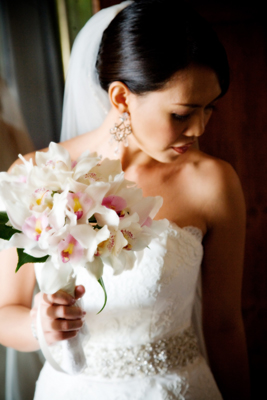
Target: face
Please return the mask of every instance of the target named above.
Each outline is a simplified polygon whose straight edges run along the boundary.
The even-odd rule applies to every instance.
[[[196,66],[191,66],[186,69],[178,72],[165,86],[162,90],[149,93],[143,96],[130,94],[128,103],[131,120],[133,134],[129,138],[130,144],[130,148],[139,148],[148,156],[161,162],[172,162],[188,151],[197,138],[203,134],[206,126],[211,116],[217,99],[221,93],[221,89],[216,75],[214,71],[206,67]]]

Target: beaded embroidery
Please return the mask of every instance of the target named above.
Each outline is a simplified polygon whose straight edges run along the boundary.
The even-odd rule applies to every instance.
[[[157,341],[140,345],[110,349],[87,345],[85,349],[87,358],[87,367],[84,372],[87,374],[101,376],[105,378],[116,378],[120,379],[140,376],[149,376],[158,374],[162,375],[169,371],[179,367],[184,367],[193,362],[199,355],[199,351],[196,337],[191,326],[176,336],[166,339],[161,339]]]

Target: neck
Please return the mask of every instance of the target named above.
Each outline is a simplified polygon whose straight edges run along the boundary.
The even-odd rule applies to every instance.
[[[155,165],[153,164],[158,163],[141,150],[137,143],[133,134],[130,134],[128,137],[129,146],[125,147],[123,142],[116,142],[114,139],[111,145],[110,142],[112,138],[110,132],[110,128],[114,127],[115,123],[119,123],[119,119],[120,115],[116,110],[111,109],[107,116],[100,127],[92,133],[91,137],[93,137],[96,144],[96,151],[104,157],[102,158],[120,159],[121,161],[123,170],[125,171],[129,168],[134,167]],[[117,147],[120,150],[116,153],[115,151]]]

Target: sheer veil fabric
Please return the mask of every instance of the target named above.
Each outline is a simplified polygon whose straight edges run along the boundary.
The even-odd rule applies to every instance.
[[[73,46],[72,53],[67,75],[64,98],[61,137],[61,141],[67,140],[86,132],[91,131],[100,126],[109,110],[110,106],[108,95],[100,86],[95,64],[103,32],[109,24],[121,10],[131,4],[131,1],[126,1],[116,5],[102,10],[93,16],[79,33]]]

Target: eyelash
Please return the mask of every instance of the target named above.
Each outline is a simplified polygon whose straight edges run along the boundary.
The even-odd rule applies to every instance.
[[[172,116],[174,119],[179,121],[182,122],[186,121],[191,115],[191,114],[184,115],[180,115],[175,113],[172,113]],[[211,105],[207,107],[206,106],[206,110],[208,110],[212,111],[212,112],[217,110],[216,106],[215,105]]]
[[[217,109],[216,105],[211,105],[206,108],[207,110],[216,111]]]
[[[189,118],[191,114],[185,115],[181,115],[174,113],[173,112],[172,117],[176,120],[177,120],[181,122],[185,121]]]

